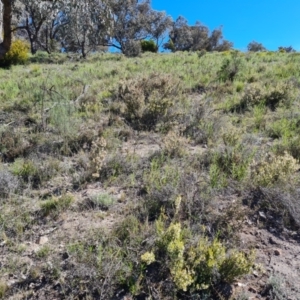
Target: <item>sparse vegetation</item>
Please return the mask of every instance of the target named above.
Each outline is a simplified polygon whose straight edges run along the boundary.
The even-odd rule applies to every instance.
[[[252,290],[238,290],[247,282],[257,282],[258,275],[263,283],[252,288],[265,300],[283,296],[273,278],[270,282],[257,265],[271,263],[261,258],[273,254],[283,265],[285,247],[297,244],[300,212],[299,207],[299,84],[300,76],[296,66],[300,59],[297,53],[231,52],[179,52],[164,54],[146,52],[135,58],[116,53],[94,54],[79,62],[65,54],[52,54],[46,57],[39,52],[31,57],[27,64],[0,70],[0,198],[0,278],[0,299],[16,299],[19,294],[28,299],[30,291],[42,299],[47,290],[47,299],[147,299],[247,299]],[[284,246],[278,250],[282,242],[269,240],[287,236]],[[269,238],[263,241],[262,232]],[[285,276],[284,281],[294,280]]]

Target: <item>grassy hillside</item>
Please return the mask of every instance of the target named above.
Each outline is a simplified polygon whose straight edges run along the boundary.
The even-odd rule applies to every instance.
[[[299,166],[300,152],[300,53],[242,53],[238,52],[200,53],[145,54],[140,58],[127,58],[119,54],[92,55],[86,60],[78,60],[59,55],[48,58],[41,54],[31,58],[30,64],[0,71],[0,298],[11,299],[249,299],[257,295],[264,299],[299,299],[299,269],[288,262],[300,256],[300,204]]]

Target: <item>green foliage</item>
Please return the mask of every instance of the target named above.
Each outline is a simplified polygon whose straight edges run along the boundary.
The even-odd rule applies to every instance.
[[[17,257],[25,247],[33,229],[39,234],[55,226],[59,239],[53,239],[53,249],[72,243],[65,251],[71,254],[72,268],[66,267],[62,288],[70,290],[69,298],[76,297],[73,291],[84,290],[84,297],[91,298],[98,292],[101,299],[111,299],[121,290],[133,297],[151,297],[149,288],[155,287],[158,299],[195,298],[211,292],[213,287],[201,292],[197,290],[235,279],[250,267],[243,252],[236,252],[237,238],[236,232],[247,216],[252,203],[268,216],[273,215],[285,226],[292,230],[299,219],[298,172],[291,159],[282,159],[286,151],[296,159],[300,160],[299,115],[299,54],[270,53],[238,55],[244,63],[232,81],[216,82],[216,76],[225,58],[232,59],[232,53],[208,53],[203,56],[198,52],[178,52],[161,55],[149,53],[138,59],[130,59],[118,54],[94,54],[85,61],[69,62],[64,65],[34,64],[13,67],[11,71],[0,70],[0,158],[3,162],[0,171],[0,226],[4,234],[4,270],[0,271],[0,275],[14,273],[7,268],[6,258]],[[95,208],[110,209],[106,212],[95,211],[80,202],[72,205],[61,197],[53,197],[67,189],[80,192],[83,197],[95,191],[95,196],[90,196],[88,202]],[[74,223],[78,213],[83,213],[90,222],[81,226],[80,231],[69,230],[67,236],[55,224],[59,215]],[[61,251],[42,251],[40,257],[50,256],[60,269],[62,260]],[[83,98],[100,109],[75,104],[85,85],[91,86]],[[155,233],[155,223],[163,208],[166,216],[159,232]],[[36,255],[32,258],[42,265],[40,276],[49,276],[48,270],[43,270],[44,262]],[[124,191],[117,205],[113,196],[118,191]],[[276,159],[263,157],[266,151],[274,151]],[[12,288],[4,297],[17,297]],[[250,208],[240,207],[241,199],[249,204]],[[118,85],[124,84],[118,99]],[[17,292],[24,293],[22,286]],[[166,79],[171,83],[161,84]],[[260,226],[268,225],[263,221]]]
[[[297,119],[291,119],[283,118],[274,122],[273,122],[267,130],[268,134],[271,138],[276,139],[282,138],[284,140],[282,141],[287,141],[297,134],[297,131],[298,123]]]
[[[203,50],[197,51],[198,58],[200,58],[206,55],[207,51],[205,49],[201,49]]]
[[[37,51],[35,54],[30,57],[30,62],[34,63],[43,64],[62,64],[69,60],[68,59],[67,54],[57,52],[49,54],[47,52],[43,51]]]
[[[48,257],[50,253],[51,249],[48,245],[45,245],[41,247],[36,253],[36,254],[40,259]]]
[[[222,136],[225,146],[223,151],[217,151],[213,153],[212,157],[212,161],[210,167],[210,178],[212,187],[226,186],[228,180],[228,176],[233,179],[239,181],[243,180],[246,177],[251,160],[253,156],[253,153],[249,153],[245,147],[238,141],[239,136],[238,133],[233,130],[222,134],[224,135]]]
[[[67,210],[74,201],[74,199],[73,195],[67,193],[58,198],[59,197],[52,197],[51,199],[43,201],[40,205],[41,207],[42,212],[44,216],[48,216],[50,214],[54,216],[56,216],[61,212]]]
[[[140,224],[138,219],[135,216],[131,215],[130,215],[120,222],[116,227],[114,231],[114,234],[120,241],[125,242],[127,241],[128,242],[132,236],[137,236],[139,232],[140,228]]]
[[[116,202],[114,198],[110,195],[105,193],[102,194],[94,195],[91,197],[91,200],[94,206],[98,207],[101,209],[106,210],[110,207]]]
[[[25,160],[20,158],[20,159],[15,160],[15,161],[11,167],[11,170],[14,175],[19,176],[24,180],[27,182],[33,179],[33,180],[37,179],[38,175],[39,175],[39,171],[36,165],[30,160]]]
[[[150,52],[157,53],[158,49],[158,48],[154,40],[145,40],[141,41],[142,52]]]
[[[22,40],[16,40],[12,42],[11,49],[7,52],[2,60],[0,60],[0,67],[8,67],[12,65],[23,64],[24,64],[28,61],[29,57],[29,48],[28,43]]]
[[[218,79],[223,82],[228,81],[232,81],[235,79],[243,64],[243,62],[237,51],[233,51],[235,52],[231,52],[231,58],[225,58],[218,73]]]
[[[275,83],[262,84],[260,83],[252,83],[246,86],[242,97],[240,103],[233,108],[234,110],[243,112],[248,109],[257,105],[261,105],[262,104],[266,106],[272,110],[274,110],[281,104],[288,106],[292,102],[293,98],[292,88],[290,82],[277,82]]]
[[[7,283],[2,280],[0,282],[0,299],[6,299],[4,298],[6,294],[9,289],[8,285],[7,284]]]
[[[175,45],[172,39],[169,39],[169,41],[163,45],[164,49],[166,50],[170,50],[171,52],[175,52],[176,50]]]
[[[166,157],[162,156],[160,157],[154,158],[151,162],[149,170],[146,170],[143,176],[147,191],[151,194],[154,191],[160,191],[167,185],[171,186],[172,188],[176,187],[179,181],[179,174],[177,166],[172,165],[172,164]],[[166,163],[163,161],[166,160]]]

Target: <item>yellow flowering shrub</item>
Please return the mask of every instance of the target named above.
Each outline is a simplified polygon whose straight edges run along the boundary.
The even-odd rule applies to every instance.
[[[274,184],[279,181],[285,182],[290,179],[293,174],[299,169],[299,165],[296,160],[292,156],[285,152],[283,156],[277,156],[271,153],[267,154],[261,161],[253,161],[250,167],[250,176],[254,183],[260,186],[270,186]]]
[[[11,66],[9,65],[23,64],[27,62],[29,58],[29,47],[27,43],[25,41],[21,40],[16,40],[12,42],[11,49],[7,52],[2,60],[0,60],[0,66],[7,67]]]
[[[152,252],[146,252],[142,255],[141,256],[141,261],[147,265],[149,265],[155,261],[155,254]]]
[[[242,275],[249,273],[254,263],[255,256],[253,252],[248,256],[244,253],[236,250],[229,252],[223,244],[217,239],[210,241],[206,238],[200,238],[197,244],[188,247],[187,242],[184,237],[180,223],[171,223],[166,229],[162,215],[156,223],[156,227],[158,238],[156,245],[159,255],[166,255],[166,260],[172,279],[179,290],[187,291],[189,289],[203,290],[209,288],[214,278],[214,274],[218,273],[221,279],[230,282]]]

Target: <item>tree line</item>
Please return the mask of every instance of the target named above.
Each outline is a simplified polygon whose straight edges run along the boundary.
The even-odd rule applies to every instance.
[[[193,25],[189,25],[187,20],[181,16],[174,21],[166,12],[154,10],[151,6],[151,0],[48,0],[0,0],[0,60],[10,48],[13,36],[25,39],[29,42],[31,53],[35,54],[39,49],[51,53],[55,51],[75,52],[81,54],[83,58],[92,51],[114,47],[128,56],[138,56],[144,46],[155,52],[161,47],[172,52],[179,51],[224,51],[229,50],[233,47],[233,43],[223,38],[222,27],[210,31],[208,27],[198,21]],[[263,51],[267,49],[261,44],[254,41],[248,44],[248,51]],[[278,47],[283,51],[289,52],[294,51],[291,47]],[[152,42],[144,45],[141,41]]]
[[[202,50],[213,51],[211,50],[221,51],[230,49],[234,44],[223,39],[222,28],[216,29],[211,32],[208,28],[199,22],[191,27],[185,18],[181,17],[174,21],[165,12],[152,9],[150,0],[54,0],[50,1],[40,0],[0,0],[0,6],[1,15],[3,23],[1,27],[3,39],[0,45],[0,58],[9,50],[13,36],[22,37],[29,42],[32,55],[41,50],[50,53],[59,49],[68,52],[80,52],[84,58],[90,52],[103,47],[112,47],[116,48],[126,55],[131,56],[138,55],[141,50],[141,41],[150,40],[155,46],[156,52],[160,46],[171,51]]]

